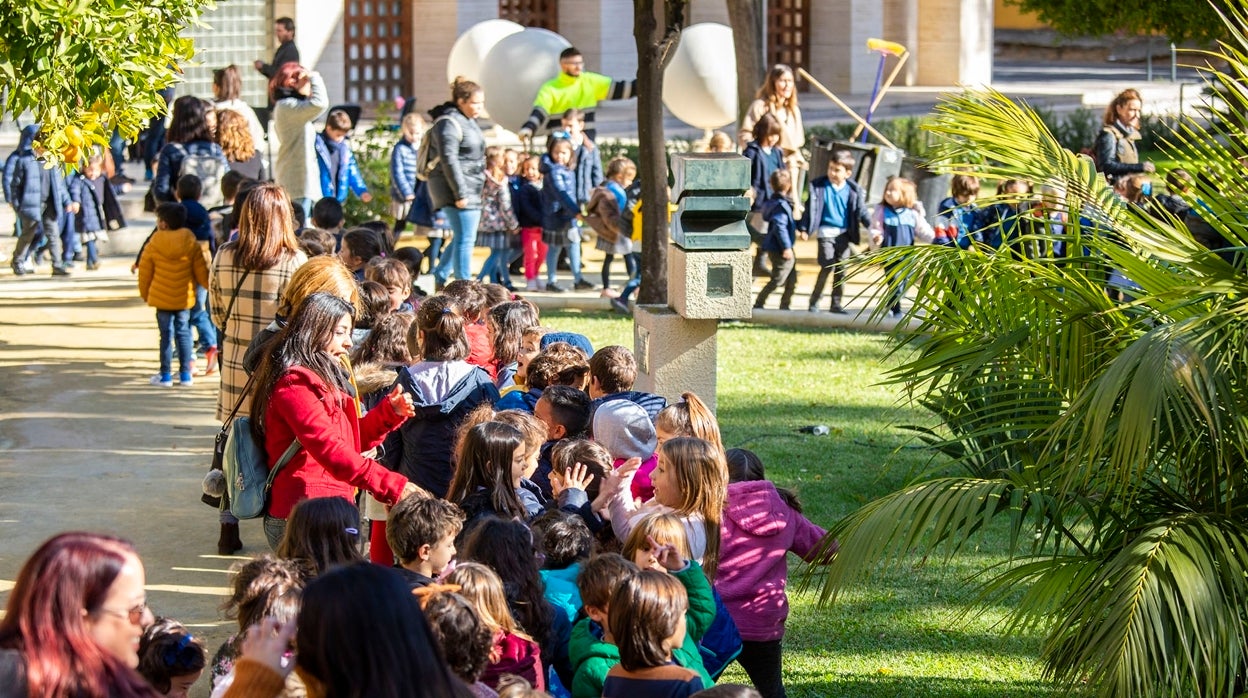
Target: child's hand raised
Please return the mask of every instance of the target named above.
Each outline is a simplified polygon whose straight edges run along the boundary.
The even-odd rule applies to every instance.
[[[409,418],[415,415],[414,404],[411,395],[405,392],[397,383],[386,397],[395,413],[400,417]]]
[[[621,484],[631,484],[631,481],[642,465],[642,458],[634,457],[626,460],[615,472]]]
[[[647,541],[650,547],[650,552],[654,559],[670,573],[678,572],[684,569],[688,564],[682,557],[676,549],[674,545],[666,544],[659,544],[652,536],[647,536]]]
[[[563,479],[564,488],[573,489],[586,490],[589,484],[594,481],[595,476],[589,473],[587,466],[578,462],[565,472]]]

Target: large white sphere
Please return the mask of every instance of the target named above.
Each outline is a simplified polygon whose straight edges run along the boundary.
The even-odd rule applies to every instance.
[[[736,65],[732,31],[728,26],[714,23],[701,23],[690,26],[683,31],[676,51],[665,72],[662,98],[665,105],[677,118],[692,126],[703,129],[715,129],[735,122],[737,105]]]
[[[559,74],[559,53],[572,45],[559,34],[540,28],[527,28],[503,38],[489,51],[482,64],[480,83],[484,91],[486,110],[495,122],[512,131],[520,130],[532,110],[534,98],[542,84]]]
[[[525,27],[509,20],[493,19],[478,23],[459,36],[453,45],[448,58],[447,69],[447,83],[451,84],[458,75],[475,82],[479,82],[482,64],[486,55],[501,40],[509,35],[521,32]]]

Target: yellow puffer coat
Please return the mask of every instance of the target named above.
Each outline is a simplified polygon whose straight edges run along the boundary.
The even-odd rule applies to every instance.
[[[207,253],[187,228],[175,230],[158,230],[154,232],[144,248],[139,262],[138,279],[140,295],[148,305],[157,309],[171,311],[189,309],[195,305],[195,285],[208,286],[209,282]]]

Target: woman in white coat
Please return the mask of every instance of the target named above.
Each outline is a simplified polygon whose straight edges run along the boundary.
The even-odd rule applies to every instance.
[[[310,215],[314,200],[320,197],[320,180],[314,148],[315,131],[311,123],[328,110],[329,102],[325,85],[320,75],[294,63],[286,63],[279,68],[270,83],[270,97],[274,104],[272,120],[273,132],[280,144],[273,167],[275,181],[285,188],[292,201],[301,206],[307,219]]]

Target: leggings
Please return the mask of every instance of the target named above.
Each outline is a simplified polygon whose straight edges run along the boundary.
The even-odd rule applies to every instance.
[[[782,680],[782,659],[781,639],[767,642],[743,641],[742,649],[737,660],[763,698],[785,698],[786,694]]]
[[[614,254],[609,253],[605,255],[601,273],[602,284],[604,289],[610,288],[610,268],[614,259]],[[628,279],[633,278],[637,273],[637,268],[638,260],[632,253],[622,255],[625,266]]]
[[[547,253],[547,245],[542,240],[542,229],[538,227],[522,228],[522,248],[524,259],[524,273],[526,280],[532,281],[537,279],[543,261]]]

